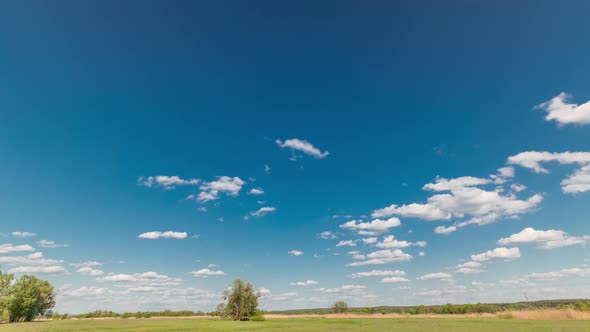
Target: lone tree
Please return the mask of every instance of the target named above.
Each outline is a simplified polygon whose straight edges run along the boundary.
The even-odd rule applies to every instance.
[[[39,279],[34,276],[26,275],[15,281],[13,274],[2,274],[0,271],[0,321],[18,322],[25,321],[31,321],[38,316],[43,314],[49,309],[53,308],[55,304],[55,294],[53,286],[47,281]]]
[[[240,279],[236,279],[233,283],[230,289],[226,290],[224,293],[224,298],[227,302],[223,310],[224,317],[229,317],[236,321],[249,320],[251,316],[255,313],[258,305],[258,299],[261,293],[255,292],[253,285]],[[218,311],[220,309],[218,305]]]
[[[341,300],[338,301],[337,301],[333,304],[332,308],[334,312],[339,314],[344,313],[346,313],[348,310],[348,306],[346,302]]]

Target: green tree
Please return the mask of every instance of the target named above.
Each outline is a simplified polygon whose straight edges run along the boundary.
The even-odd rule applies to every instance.
[[[346,313],[348,310],[348,306],[346,302],[341,300],[337,301],[333,304],[332,309],[335,313]]]
[[[12,283],[14,279],[14,274],[3,274],[0,270],[0,322],[5,322],[10,321],[10,311],[12,300]]]
[[[31,321],[39,315],[43,315],[47,310],[53,308],[55,304],[55,293],[53,287],[48,281],[42,280],[34,276],[24,275],[9,287],[9,302],[7,308],[9,312],[9,322]]]
[[[233,283],[230,289],[226,290],[224,293],[224,298],[227,302],[223,311],[225,317],[229,317],[236,321],[249,320],[250,318],[255,312],[258,305],[258,299],[261,295],[257,292],[255,292],[253,285],[240,279],[236,279]]]

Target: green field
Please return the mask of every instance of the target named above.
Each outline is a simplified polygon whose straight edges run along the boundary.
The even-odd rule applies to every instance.
[[[0,331],[168,331],[333,331],[458,331],[470,332],[475,331],[537,331],[590,331],[590,322],[581,320],[506,320],[491,318],[418,318],[384,319],[297,319],[268,320],[264,322],[242,322],[203,320],[183,320],[179,319],[155,320],[146,319],[140,320],[128,319],[107,320],[57,321],[24,323],[4,325],[0,325]]]

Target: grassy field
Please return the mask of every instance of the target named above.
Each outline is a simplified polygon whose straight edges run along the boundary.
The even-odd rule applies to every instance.
[[[209,320],[167,319],[163,320],[151,319],[131,319],[79,320],[36,322],[4,325],[0,325],[0,331],[137,331],[287,331],[291,332],[300,331],[401,331],[462,331],[466,332],[477,331],[512,331],[590,331],[590,322],[582,320],[520,320],[489,318],[415,318],[385,319],[325,319],[317,318],[313,319],[295,318],[289,319],[268,320],[264,322],[238,322]]]

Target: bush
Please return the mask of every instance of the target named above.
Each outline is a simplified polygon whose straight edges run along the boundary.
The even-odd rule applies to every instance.
[[[265,321],[265,318],[262,311],[258,310],[256,310],[252,316],[250,318],[251,321]]]
[[[348,306],[346,302],[339,300],[341,301],[337,301],[333,304],[332,309],[334,312],[339,314],[348,312]]]

